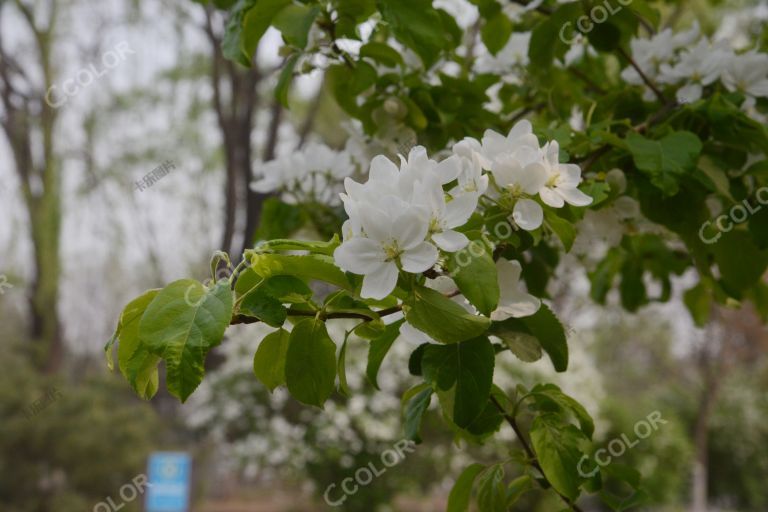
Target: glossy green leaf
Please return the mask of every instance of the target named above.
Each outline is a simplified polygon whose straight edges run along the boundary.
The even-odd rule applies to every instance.
[[[332,257],[317,254],[301,255],[269,254],[253,254],[251,261],[251,269],[264,278],[279,275],[292,276],[305,279],[324,281],[349,290],[351,285],[345,274],[336,266]]]
[[[531,442],[538,461],[547,479],[558,492],[572,500],[578,498],[581,481],[577,469],[577,465],[582,456],[579,445],[585,438],[583,433],[572,425],[563,425],[556,414],[544,414],[535,418],[530,429]]]
[[[405,438],[413,441],[417,443],[421,443],[420,432],[422,420],[424,414],[430,405],[433,392],[432,388],[426,387],[413,396],[407,403],[404,412],[405,422],[404,424]]]
[[[321,407],[333,392],[336,374],[336,345],[327,333],[325,323],[315,318],[308,318],[297,323],[291,332],[289,345],[286,356],[285,373],[287,387],[292,396],[297,400],[306,404]]]
[[[421,365],[425,379],[432,384],[436,391],[451,392],[453,401],[451,419],[458,426],[463,428],[471,424],[483,411],[489,399],[495,362],[495,353],[489,339],[480,337],[457,344],[447,345],[429,345],[424,350]]]
[[[319,6],[312,6],[300,4],[289,4],[278,11],[272,22],[273,26],[280,31],[286,42],[300,49],[304,49],[307,45],[310,30],[320,10]]]
[[[449,269],[452,277],[461,292],[477,310],[485,316],[489,316],[497,308],[500,294],[496,265],[486,245],[479,241],[475,240],[470,243],[472,248],[452,254],[449,264]]]
[[[697,160],[702,148],[702,143],[695,134],[685,131],[680,131],[672,133],[657,141],[649,139],[634,132],[629,133],[626,140],[629,149],[633,156],[636,167],[649,175],[653,184],[669,196],[675,195],[679,189],[679,182],[682,176],[695,169]]]
[[[285,369],[286,355],[289,344],[289,340],[290,334],[282,328],[265,336],[261,342],[254,356],[253,364],[254,374],[271,392],[277,387],[285,383]]]
[[[377,379],[378,373],[384,358],[388,352],[392,345],[399,335],[400,328],[404,321],[400,320],[391,324],[387,325],[383,333],[378,337],[371,340],[369,350],[366,371],[367,378],[376,389],[379,389]]]
[[[169,392],[184,402],[203,379],[205,358],[209,350],[220,343],[231,320],[233,307],[233,295],[228,282],[223,281],[208,289],[198,282],[190,279],[182,279],[172,283],[160,291],[147,308],[139,323],[138,332],[139,344],[146,346],[151,353],[165,360],[167,372],[166,379]]]
[[[457,343],[483,334],[490,325],[490,320],[485,317],[471,314],[458,304],[435,290],[423,287],[417,287],[409,298],[404,309],[406,319],[412,325],[441,343]]]
[[[474,463],[464,469],[455,483],[448,497],[447,512],[466,512],[469,508],[472,491],[475,481],[478,475],[484,468],[482,464]]]
[[[122,312],[113,340],[118,342],[118,355],[119,367],[121,372],[139,396],[145,399],[149,399],[158,391],[158,372],[157,368],[160,358],[148,351],[147,347],[140,343],[138,335],[139,323],[148,306],[154,299],[160,290],[154,289],[146,292],[129,303]],[[110,344],[107,349],[111,359],[112,348]]]
[[[484,44],[491,54],[496,55],[507,43],[512,32],[512,24],[507,16],[500,13],[487,21],[481,30],[481,38]]]

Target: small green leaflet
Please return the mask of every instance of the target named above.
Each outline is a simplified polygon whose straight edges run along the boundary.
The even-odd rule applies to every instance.
[[[424,350],[421,365],[425,379],[439,392],[452,393],[453,403],[451,418],[456,425],[462,428],[469,426],[483,411],[489,401],[495,361],[495,353],[492,345],[487,338],[482,337],[452,345],[428,345]]]
[[[290,334],[282,328],[266,336],[261,342],[254,356],[253,366],[255,376],[272,392],[277,387],[285,383],[285,367],[286,355],[288,348]]]
[[[113,370],[112,352],[113,344],[118,340],[118,359],[121,372],[139,396],[145,399],[150,399],[158,390],[158,374],[157,365],[160,358],[150,353],[147,348],[139,343],[138,332],[139,322],[147,307],[157,295],[160,290],[154,289],[146,292],[129,303],[124,309],[121,315],[116,332],[106,347],[109,368]]]
[[[464,469],[464,470],[456,481],[449,495],[447,507],[447,512],[465,512],[468,510],[473,486],[478,475],[484,468],[482,464],[474,463]]]
[[[366,370],[366,374],[368,379],[375,388],[379,389],[377,381],[377,376],[383,360],[393,343],[398,338],[400,328],[404,321],[403,319],[386,326],[384,333],[371,341],[370,345]]]

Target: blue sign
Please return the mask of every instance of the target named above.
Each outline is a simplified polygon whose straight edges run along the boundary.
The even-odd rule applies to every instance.
[[[190,456],[186,453],[157,452],[152,454],[149,459],[148,479],[149,483],[146,498],[146,512],[189,512],[189,499],[191,464]]]

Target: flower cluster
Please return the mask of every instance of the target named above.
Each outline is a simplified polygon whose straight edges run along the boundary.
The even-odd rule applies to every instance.
[[[703,89],[719,80],[728,91],[741,93],[745,96],[744,109],[753,108],[758,97],[768,97],[768,55],[754,51],[738,54],[724,41],[712,41],[701,33],[697,25],[690,30],[675,36],[669,28],[649,39],[634,39],[631,43],[633,55],[638,65],[648,78],[662,84],[679,86],[676,95],[679,102],[697,101],[702,97]],[[628,67],[622,71],[622,77],[629,83],[636,85],[643,85],[642,77],[634,68]],[[646,99],[653,99],[652,91],[646,89]]]
[[[521,121],[515,125],[507,137],[488,129],[481,140],[467,138],[454,145],[452,155],[440,162],[430,159],[425,149],[419,146],[411,150],[407,158],[401,157],[400,167],[382,155],[372,159],[368,181],[362,185],[349,178],[345,180],[345,193],[340,195],[349,218],[343,226],[344,241],[334,254],[337,265],[342,269],[364,276],[361,295],[367,298],[382,299],[391,293],[396,285],[400,270],[411,273],[421,273],[432,268],[439,260],[440,250],[449,253],[461,250],[469,242],[466,236],[455,229],[465,225],[477,207],[479,198],[484,195],[512,211],[511,221],[519,228],[531,231],[539,228],[543,222],[542,203],[554,208],[562,208],[566,203],[576,206],[588,206],[593,200],[577,188],[581,180],[581,169],[576,165],[559,163],[559,145],[555,140],[541,147],[529,121]]]
[[[477,160],[482,167],[491,171],[494,186],[490,196],[501,197],[503,203],[514,202],[512,219],[516,225],[525,230],[532,231],[539,228],[543,222],[543,210],[541,204],[535,200],[537,195],[544,204],[554,208],[561,208],[567,203],[574,206],[586,206],[592,203],[592,198],[578,189],[581,179],[581,170],[576,164],[562,164],[559,160],[559,145],[557,141],[551,141],[540,147],[538,139],[533,133],[531,123],[525,120],[517,123],[506,137],[492,130],[487,130],[481,141],[470,138],[466,138],[454,146],[454,152],[467,158]]]
[[[358,167],[349,149],[337,151],[321,143],[310,142],[300,151],[294,152],[261,164],[256,170],[261,176],[251,184],[251,189],[261,193],[282,192],[282,199],[289,204],[314,202],[331,205],[337,204],[342,180],[354,174]]]
[[[430,159],[423,147],[417,146],[410,151],[407,159],[402,157],[400,167],[380,154],[372,160],[368,182],[361,184],[349,179],[345,180],[346,193],[341,195],[349,219],[343,225],[344,242],[333,255],[341,268],[365,276],[361,296],[379,299],[386,297],[395,288],[400,267],[407,272],[420,273],[432,268],[438,260],[439,248],[447,252],[455,252],[466,246],[469,241],[466,236],[453,229],[465,224],[476,208],[480,192],[472,189],[465,175],[464,161],[456,154],[441,162]],[[447,198],[443,186],[457,180],[459,184]]]

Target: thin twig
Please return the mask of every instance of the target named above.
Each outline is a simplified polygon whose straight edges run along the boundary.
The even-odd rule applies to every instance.
[[[662,104],[666,104],[667,100],[663,94],[653,82],[648,77],[633,58],[622,48],[618,47],[617,53],[629,62],[629,63],[639,75],[643,81],[654,93]]]
[[[370,321],[374,319],[371,316],[360,313],[346,312],[339,312],[337,313],[328,313],[324,315],[323,319],[361,319],[365,321]],[[231,320],[230,325],[245,324],[251,324],[261,322],[258,318],[241,315],[237,315]],[[318,311],[288,310],[288,316],[301,317],[313,317],[317,315]],[[380,317],[387,316],[401,311],[403,306],[400,305],[378,311],[373,311]]]
[[[527,456],[531,459],[531,463],[541,474],[543,478],[565,503],[575,512],[583,512],[578,505],[574,503],[568,498],[555,489],[549,482],[540,465],[538,462],[535,454],[527,442],[514,417],[507,413],[505,409],[493,395],[490,396],[491,400],[514,431],[522,446]]]

